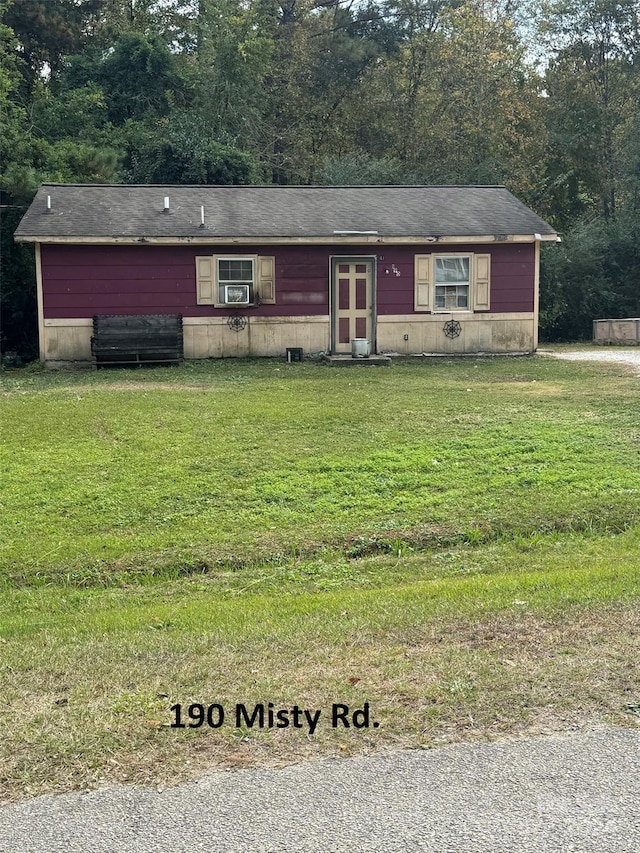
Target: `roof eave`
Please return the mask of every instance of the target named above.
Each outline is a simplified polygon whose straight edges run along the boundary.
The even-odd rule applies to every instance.
[[[109,245],[113,244],[136,245],[285,245],[334,245],[393,244],[397,245],[420,244],[517,243],[556,242],[558,238],[556,232],[549,234],[434,235],[399,236],[383,235],[362,235],[286,236],[243,236],[191,235],[179,237],[171,236],[65,236],[16,234],[13,239],[20,243],[72,244],[77,245]]]

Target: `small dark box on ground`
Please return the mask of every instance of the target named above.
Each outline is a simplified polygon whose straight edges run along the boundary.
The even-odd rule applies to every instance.
[[[286,362],[303,362],[303,347],[290,347],[286,349]]]

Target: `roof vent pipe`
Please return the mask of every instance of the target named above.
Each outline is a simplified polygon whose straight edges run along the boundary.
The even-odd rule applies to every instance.
[[[205,208],[203,204],[200,209],[201,218],[200,227],[203,228],[205,227]]]
[[[47,200],[46,211],[47,213],[51,213],[51,196],[49,195],[47,195]]]
[[[170,203],[169,196],[165,196],[164,199],[164,205],[163,212],[168,213],[170,209]]]

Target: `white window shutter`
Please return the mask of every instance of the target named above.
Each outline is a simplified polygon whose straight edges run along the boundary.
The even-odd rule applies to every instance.
[[[275,257],[271,256],[259,256],[257,260],[258,266],[258,270],[257,281],[259,298],[262,303],[273,304],[276,302],[275,286]]]
[[[212,305],[216,303],[215,294],[215,265],[213,256],[196,256],[196,280],[197,304],[206,305]]]
[[[431,311],[432,270],[431,255],[415,255],[414,264],[415,268],[414,293],[414,311]]]
[[[473,307],[475,311],[488,311],[490,308],[490,268],[491,256],[488,254],[477,254],[474,258],[474,270],[475,272],[473,286]]]

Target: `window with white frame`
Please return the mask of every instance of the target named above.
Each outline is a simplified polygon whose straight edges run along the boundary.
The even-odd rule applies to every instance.
[[[231,258],[227,257],[219,257],[216,259],[217,265],[218,305],[245,305],[252,304],[254,300],[255,274],[255,267],[254,258],[248,257]]]
[[[470,310],[471,256],[436,256],[434,271],[435,284],[434,305],[435,310],[453,311],[458,310]]]
[[[486,312],[490,311],[491,255],[487,253],[446,253],[435,252],[428,254],[415,254],[414,259],[414,311],[419,312]]]

